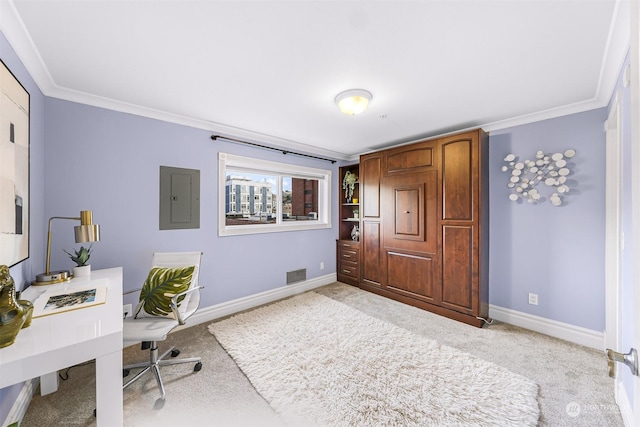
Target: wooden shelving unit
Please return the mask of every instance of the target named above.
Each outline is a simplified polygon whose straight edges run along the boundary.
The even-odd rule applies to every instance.
[[[347,190],[343,188],[343,182],[346,175],[349,174],[354,177],[359,177],[359,164],[341,167],[339,171],[339,191],[340,196],[339,205],[339,234],[337,242],[337,272],[338,280],[342,282],[357,285],[359,281],[359,268],[360,246],[359,238],[360,222],[360,186],[358,178],[355,180],[353,191],[350,198]]]

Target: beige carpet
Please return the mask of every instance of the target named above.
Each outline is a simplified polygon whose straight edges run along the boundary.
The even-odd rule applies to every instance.
[[[539,417],[537,384],[498,366],[366,315],[341,303],[313,292],[298,296],[212,324],[209,329],[240,367],[257,390],[290,426],[426,426],[536,426]]]
[[[607,375],[606,358],[602,352],[498,322],[479,329],[340,283],[321,287],[315,291],[369,315],[407,330],[413,333],[471,354],[533,380],[539,386],[540,426],[581,427],[622,427],[623,423],[613,397],[613,382]],[[155,405],[159,394],[151,375],[124,391],[124,426],[172,426],[228,426],[232,427],[269,426],[284,426],[283,422],[254,388],[236,364],[207,329],[207,322],[171,334],[166,342],[160,344],[161,351],[176,344],[184,357],[201,356],[204,366],[200,372],[194,373],[189,365],[163,368],[167,393],[166,403],[161,409]],[[38,395],[34,397],[21,427],[62,426],[94,426],[95,391],[94,364],[70,369],[68,381],[61,381],[59,392],[42,397]],[[134,346],[123,349],[124,364],[144,359],[148,354]],[[580,404],[580,414],[567,414],[567,405]]]

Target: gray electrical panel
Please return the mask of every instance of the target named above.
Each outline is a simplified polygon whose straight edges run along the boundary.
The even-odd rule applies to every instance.
[[[159,230],[199,228],[200,222],[200,170],[188,169],[164,166],[160,166],[160,185]]]

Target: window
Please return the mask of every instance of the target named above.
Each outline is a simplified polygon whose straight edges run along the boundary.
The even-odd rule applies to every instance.
[[[219,153],[219,236],[301,230],[327,228],[331,228],[330,211],[330,197],[331,171],[262,160],[223,153]]]

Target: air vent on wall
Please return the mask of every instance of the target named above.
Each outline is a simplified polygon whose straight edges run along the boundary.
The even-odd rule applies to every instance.
[[[302,269],[287,272],[286,275],[287,275],[286,280],[286,284],[290,284],[306,280],[306,268]]]

